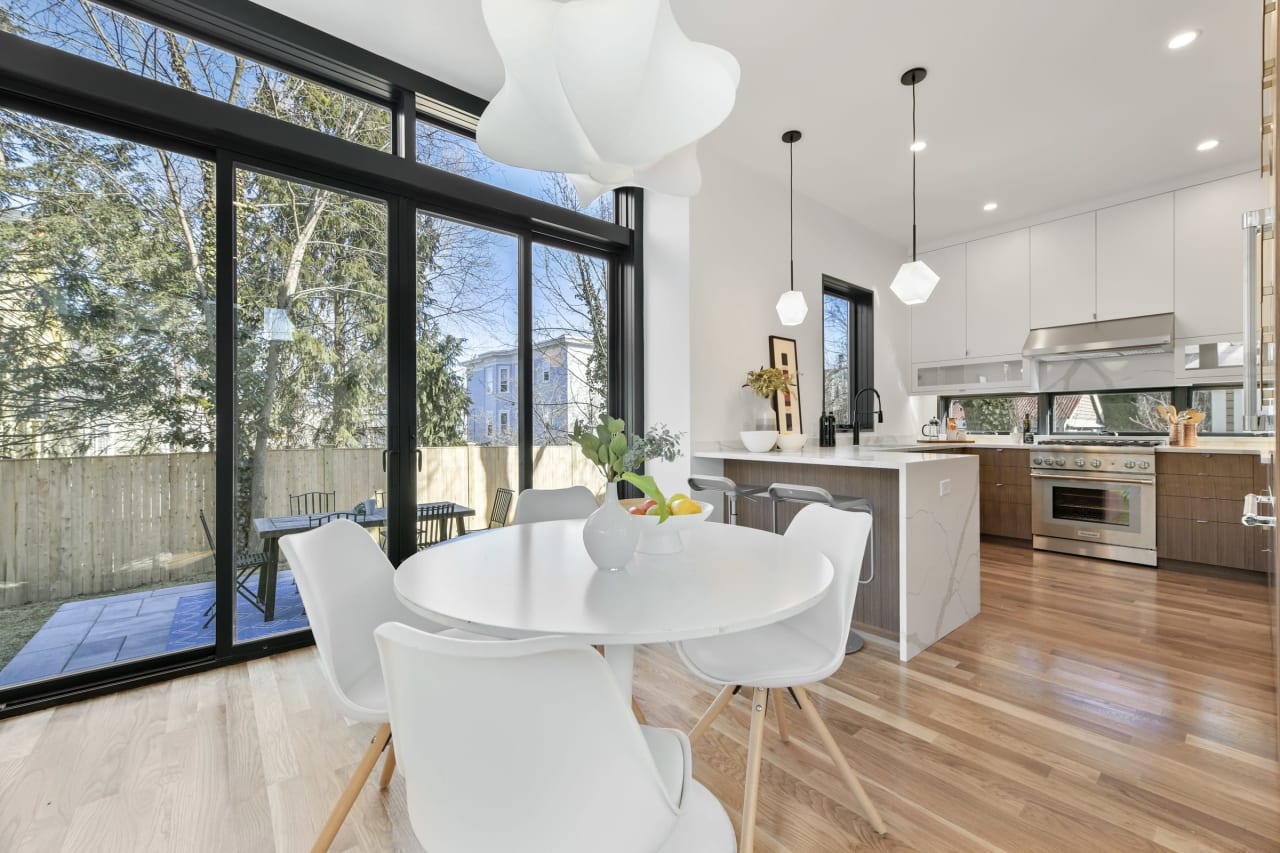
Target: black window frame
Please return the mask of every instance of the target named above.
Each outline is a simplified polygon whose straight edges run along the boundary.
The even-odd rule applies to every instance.
[[[383,152],[152,80],[10,33],[0,32],[0,107],[215,162],[218,199],[215,215],[217,238],[216,511],[219,518],[234,518],[236,425],[234,213],[235,168],[249,167],[386,201],[388,208],[388,299],[411,307],[416,282],[415,231],[418,210],[513,233],[520,239],[520,298],[532,298],[532,269],[528,260],[534,241],[608,258],[610,274],[609,409],[639,431],[643,425],[643,191],[631,187],[614,192],[615,222],[609,222],[415,162],[414,130],[418,116],[471,137],[486,101],[246,0],[110,0],[102,5],[316,83],[387,106],[392,112],[392,151]],[[237,644],[233,636],[233,524],[216,524],[216,644],[0,689],[0,718],[311,645],[310,629]],[[388,550],[396,563],[413,552],[416,433],[412,355],[416,343],[414,311],[388,312],[388,506],[393,509]],[[525,334],[519,368],[520,488],[532,483],[531,343]]]
[[[825,299],[829,295],[848,301],[850,309],[848,339],[848,361],[850,373],[850,407],[857,401],[859,431],[873,431],[875,427],[875,400],[870,396],[857,400],[857,392],[874,386],[874,292],[870,290],[825,274],[822,278],[823,315],[825,335]],[[852,417],[843,423],[837,416],[837,430],[844,432],[853,430]],[[829,411],[824,382],[822,408],[823,413]],[[821,367],[825,373],[825,364]]]

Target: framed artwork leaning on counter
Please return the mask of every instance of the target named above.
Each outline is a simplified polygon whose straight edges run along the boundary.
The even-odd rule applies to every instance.
[[[788,385],[775,394],[774,407],[777,418],[777,429],[780,434],[803,433],[798,380],[799,376],[797,361],[797,345],[794,339],[777,336],[769,336],[770,366],[782,370],[788,381]]]

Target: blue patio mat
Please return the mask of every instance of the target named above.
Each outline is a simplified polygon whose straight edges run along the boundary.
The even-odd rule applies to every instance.
[[[67,602],[61,606],[0,672],[1,687],[214,643],[214,625],[202,627],[208,617],[204,615],[214,598],[214,583],[209,582]],[[236,596],[236,641],[248,641],[309,626],[290,571],[278,574],[276,619],[268,623],[250,603]]]

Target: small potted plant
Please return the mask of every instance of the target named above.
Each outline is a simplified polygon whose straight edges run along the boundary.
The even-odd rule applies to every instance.
[[[766,452],[772,450],[778,438],[777,422],[772,403],[777,393],[785,389],[790,384],[786,375],[780,368],[762,368],[747,373],[747,382],[742,387],[744,413],[740,440],[749,452]]]
[[[670,516],[670,511],[652,476],[638,475],[634,471],[647,461],[659,459],[672,462],[681,454],[679,443],[682,434],[674,433],[663,425],[654,426],[642,436],[627,436],[625,421],[602,414],[594,429],[588,429],[580,422],[576,424],[570,439],[579,446],[584,457],[596,466],[606,481],[603,504],[585,522],[583,532],[584,544],[594,563],[602,569],[615,570],[622,568],[633,555],[642,529],[618,500],[617,483],[623,479],[635,485],[658,505],[659,525]]]

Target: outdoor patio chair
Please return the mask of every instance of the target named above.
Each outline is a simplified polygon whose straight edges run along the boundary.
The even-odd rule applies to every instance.
[[[313,491],[289,496],[290,515],[315,515],[332,512],[334,508],[336,492],[327,492]]]
[[[453,505],[450,501],[419,505],[417,513],[417,549],[421,550],[448,540],[450,538],[454,523]]]
[[[250,603],[255,609],[265,614],[265,607],[257,592],[249,589],[248,583],[268,561],[263,552],[237,552],[235,562],[235,592]],[[215,542],[202,508],[197,513],[210,550],[216,556]],[[214,618],[216,602],[210,604],[203,615],[207,618],[202,627],[207,628]]]
[[[506,526],[514,494],[513,490],[508,488],[496,488],[487,525],[489,529]]]
[[[338,519],[344,519],[356,522],[359,516],[354,511],[333,511],[309,516],[308,521],[308,528],[313,529]]]

